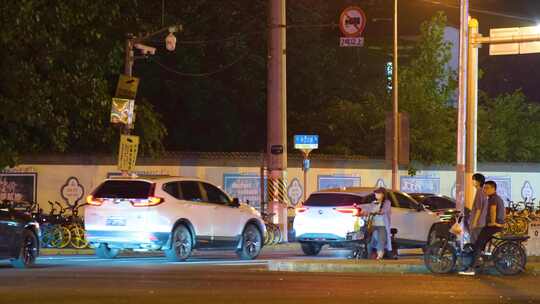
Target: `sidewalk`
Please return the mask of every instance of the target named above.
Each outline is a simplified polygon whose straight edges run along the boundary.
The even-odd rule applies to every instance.
[[[373,260],[351,260],[347,259],[339,260],[331,259],[333,260],[275,260],[269,261],[269,271],[275,271],[298,272],[355,272],[378,273],[428,273],[421,259],[393,260],[385,260],[381,261]]]
[[[420,273],[429,274],[429,270],[425,267],[422,258],[410,259],[386,260],[379,261],[375,260],[351,260],[347,259],[339,260],[334,259],[330,260],[270,260],[268,266],[270,271],[289,272],[317,272],[322,273],[329,272],[342,273],[351,272],[374,273]],[[538,262],[538,257],[534,257],[533,261],[527,263],[526,272],[536,275],[540,275],[540,262]]]

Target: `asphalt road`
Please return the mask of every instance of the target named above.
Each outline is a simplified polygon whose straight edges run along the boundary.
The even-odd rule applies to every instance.
[[[132,256],[109,260],[98,259],[91,256],[56,256],[40,258],[38,267],[28,270],[13,269],[6,263],[0,263],[0,303],[153,303],[354,303],[540,303],[540,277],[530,274],[513,277],[487,276],[472,277],[423,275],[417,274],[309,273],[283,273],[267,271],[267,260],[305,258],[297,253],[265,253],[256,261],[239,261],[232,253],[199,253],[186,263],[171,263],[161,256]],[[327,252],[317,259],[329,259],[342,258],[343,252]]]

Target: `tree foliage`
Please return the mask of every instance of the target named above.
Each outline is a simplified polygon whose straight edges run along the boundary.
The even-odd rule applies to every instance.
[[[540,115],[540,105],[528,102],[524,94],[520,90],[516,92],[505,94],[493,98],[482,93],[480,100],[478,122],[478,156],[480,161],[521,162],[536,162],[540,161],[540,122],[538,118]]]
[[[117,132],[108,122],[109,118],[111,94],[122,63],[123,34],[135,15],[129,12],[130,1],[58,1],[23,0],[19,1],[3,1],[0,8],[1,16],[0,47],[0,104],[2,108],[0,115],[0,167],[15,164],[20,154],[44,152],[79,152],[90,153],[111,151],[117,142]],[[157,115],[146,101],[140,100],[138,104],[139,123],[136,131],[152,136],[143,138],[143,150],[151,152],[161,148],[160,144],[164,134],[164,129]]]
[[[451,58],[451,43],[444,41],[444,29],[446,25],[446,17],[440,12],[429,21],[422,24],[420,37],[411,54],[411,60],[400,70],[400,85],[399,92],[400,110],[410,114],[410,126],[411,160],[426,163],[452,163],[456,156],[456,111],[452,101],[456,93],[457,84],[456,73],[448,66]]]
[[[0,167],[15,164],[19,155],[46,152],[112,153],[117,145],[118,131],[109,124],[110,100],[123,64],[123,45],[126,33],[153,32],[164,25],[183,24],[184,32],[177,33],[178,41],[176,52],[165,51],[163,43],[164,34],[144,42],[157,48],[157,55],[135,61],[134,75],[141,78],[137,101],[135,134],[142,136],[142,152],[154,155],[163,149],[191,151],[264,151],[266,138],[267,0],[193,1],[167,1],[162,25],[161,2],[124,0],[113,1],[91,0],[67,1],[21,0],[0,2],[0,106]],[[287,71],[288,137],[300,133],[318,133],[321,137],[321,153],[358,154],[376,158],[384,157],[385,113],[391,111],[391,96],[387,90],[386,65],[391,59],[391,22],[368,25],[365,48],[339,48],[339,30],[335,25],[340,12],[350,1],[298,0],[287,2]],[[451,100],[455,99],[456,75],[448,67],[451,46],[442,39],[446,18],[439,14],[421,26],[419,40],[413,42],[399,41],[407,47],[400,58],[400,110],[411,114],[411,159],[424,163],[452,163],[455,159],[456,112]],[[518,92],[493,98],[485,96],[481,99],[479,119],[480,160],[539,161],[537,140],[539,129],[534,119],[539,110]],[[383,1],[370,1],[364,6],[369,16],[387,17]]]

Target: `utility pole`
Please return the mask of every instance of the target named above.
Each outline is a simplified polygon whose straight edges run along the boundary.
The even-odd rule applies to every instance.
[[[165,46],[168,51],[174,51],[176,47],[176,38],[173,33],[177,32],[182,30],[182,25],[176,25],[170,27],[164,28],[156,32],[147,35],[143,37],[135,37],[132,33],[127,34],[124,49],[124,75],[130,78],[133,76],[133,68],[135,60],[134,52],[134,48],[140,49],[143,52],[144,56],[155,54],[156,48],[142,44],[146,40],[155,35],[163,33],[168,31],[168,34],[165,39]],[[121,123],[121,130],[119,154],[119,167],[127,169],[122,169],[122,175],[126,176],[130,173],[128,168],[135,166],[135,161],[133,161],[132,165],[122,165],[124,160],[120,155],[134,155],[135,160],[137,152],[127,153],[123,153],[126,148],[121,148],[127,146],[121,143],[125,140],[129,142],[135,139],[130,139],[129,136],[133,127],[133,122]],[[131,103],[131,107],[133,108],[136,90],[135,91],[132,95],[130,94],[129,99]],[[120,81],[117,90],[117,94],[120,90]],[[138,146],[138,137],[136,137],[136,143],[135,146]],[[128,96],[118,96],[117,97],[125,98]]]
[[[469,30],[467,48],[468,55],[467,62],[467,104],[466,127],[466,150],[465,173],[465,197],[468,207],[472,203],[474,195],[474,189],[472,180],[472,176],[477,168],[477,118],[478,96],[478,49],[482,44],[486,44],[490,45],[490,55],[512,55],[540,53],[540,48],[537,43],[540,42],[540,30],[535,26],[516,28],[491,29],[489,37],[483,37],[479,32],[479,24],[477,19],[470,19],[468,23]]]
[[[268,181],[268,198],[272,205],[279,204],[278,213],[278,221],[282,229],[286,242],[287,230],[287,188],[286,181],[287,159],[287,153],[286,92],[286,0],[269,0],[269,30],[268,43],[267,110],[267,140],[268,168],[269,172]]]
[[[125,51],[124,74],[127,76],[132,77],[133,71],[134,60],[133,42],[134,38],[133,34],[126,34]],[[130,125],[124,125],[121,130],[121,133],[125,135],[130,135],[131,127]]]
[[[472,177],[477,168],[477,115],[478,93],[478,49],[479,45],[473,40],[479,35],[479,22],[475,19],[471,19],[468,23],[469,31],[468,52],[467,83],[466,138],[465,187],[465,201],[468,208],[472,207],[471,205],[474,199],[474,187]]]
[[[392,190],[399,190],[399,114],[398,99],[399,101],[398,90],[399,81],[398,74],[398,0],[394,0],[394,26],[393,49],[393,65],[392,69],[393,83],[392,87],[393,89],[393,131],[392,176]]]
[[[463,214],[465,205],[465,170],[466,130],[467,96],[467,70],[468,38],[469,0],[461,0],[460,7],[460,19],[459,72],[459,86],[458,109],[457,142],[457,154],[456,177],[455,192],[456,202],[456,206]]]

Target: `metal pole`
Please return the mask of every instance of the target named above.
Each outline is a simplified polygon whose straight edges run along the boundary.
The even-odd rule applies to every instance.
[[[132,34],[127,34],[126,38],[125,49],[124,74],[131,77],[133,72],[134,59],[133,44],[133,40],[134,38]],[[122,128],[122,134],[129,135],[130,133],[130,126],[125,124]]]
[[[125,51],[124,74],[131,77],[132,76],[134,60],[133,43],[133,38],[134,38],[132,34],[127,34],[126,36]]]
[[[161,26],[163,27],[165,23],[165,0],[162,0],[162,9],[161,22]]]
[[[265,159],[266,157],[264,153],[262,153],[261,157],[260,178],[260,211],[270,213],[268,209],[268,205],[265,201],[265,192],[266,186],[265,188],[266,174],[266,161]]]
[[[131,77],[133,72],[134,59],[133,44],[134,44],[133,40],[134,38],[132,34],[127,34],[126,37],[125,47],[124,68],[124,74]],[[127,125],[122,125],[121,130],[121,134],[126,135],[130,135],[131,131],[130,129],[130,125],[126,124]],[[126,171],[122,171],[122,175],[124,176],[128,176],[130,172]]]
[[[465,179],[465,150],[466,134],[465,130],[467,95],[467,71],[468,37],[469,0],[461,0],[460,8],[461,12],[460,23],[460,27],[459,80],[458,116],[457,135],[457,154],[456,177],[455,195],[457,208],[463,215],[465,203],[464,199]]]
[[[472,177],[477,168],[477,115],[478,93],[478,44],[476,44],[474,40],[478,36],[479,26],[477,19],[470,19],[469,24],[468,60],[467,95],[467,117],[466,126],[467,140],[466,151],[465,174],[465,201],[468,207],[471,207],[474,197],[474,187]]]
[[[307,180],[308,171],[307,168],[304,168],[303,173],[304,183],[303,200],[305,203],[307,196],[307,189],[308,185]]]
[[[394,19],[393,64],[393,86],[392,84],[393,92],[393,132],[392,167],[392,190],[398,190],[399,186],[399,165],[398,161],[399,157],[399,117],[398,110],[399,112],[398,103],[398,87],[399,83],[398,72],[398,0],[394,0]]]
[[[309,169],[307,165],[306,167],[307,160],[309,159],[309,155],[311,150],[304,150],[302,151],[304,158],[303,156],[303,161],[302,165],[303,173],[304,184],[303,191],[303,201],[305,202],[307,198],[308,186],[308,181],[307,179],[308,175],[308,171]]]
[[[277,200],[274,196],[268,198],[281,203],[286,203],[286,199],[283,195],[286,191],[287,150],[286,137],[287,126],[286,123],[286,0],[269,0],[269,30],[268,45],[267,112],[267,146],[269,177],[269,183],[272,183],[277,187],[272,196],[277,193]],[[282,219],[282,230],[284,233],[284,239],[286,242],[287,230],[287,217],[279,216],[278,218]],[[282,153],[278,153],[275,149],[275,154],[271,152],[273,146],[282,149]]]

